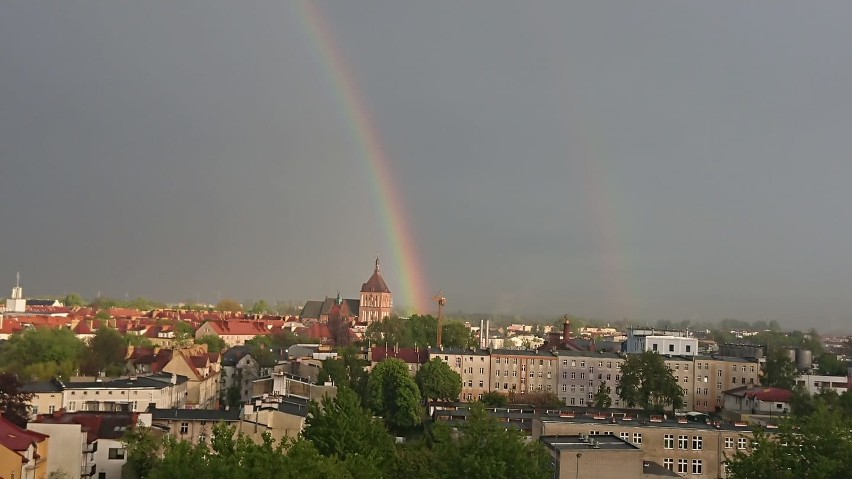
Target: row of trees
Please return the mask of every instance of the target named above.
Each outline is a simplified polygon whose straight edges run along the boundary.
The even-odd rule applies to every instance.
[[[407,348],[435,346],[437,334],[437,319],[430,315],[413,315],[406,319],[395,316],[388,317],[381,321],[373,322],[368,326],[365,336],[365,340],[374,345],[380,345],[385,344]],[[442,325],[442,342],[444,346],[466,348],[475,346],[477,342],[471,331],[463,323],[450,321]]]
[[[473,406],[471,415],[467,422],[459,426],[457,435],[444,424],[429,424],[420,438],[397,444],[384,424],[363,407],[357,393],[343,386],[335,399],[325,398],[320,405],[312,404],[302,439],[275,442],[267,435],[261,444],[256,444],[222,424],[215,426],[210,442],[195,445],[169,437],[161,444],[150,430],[141,427],[129,432],[125,439],[128,455],[128,467],[141,479],[161,479],[179,477],[193,477],[199,479],[230,477],[237,479],[294,478],[354,478],[413,477],[435,479],[463,477],[475,479],[494,478],[545,479],[552,474],[549,455],[540,443],[529,443],[516,431],[508,430],[487,414],[481,405]]]

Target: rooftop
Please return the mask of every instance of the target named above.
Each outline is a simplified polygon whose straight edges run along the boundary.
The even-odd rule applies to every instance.
[[[607,450],[639,450],[638,447],[614,435],[595,435],[591,436],[582,434],[580,435],[570,435],[542,436],[540,439],[546,446],[556,451],[569,450],[606,449]]]

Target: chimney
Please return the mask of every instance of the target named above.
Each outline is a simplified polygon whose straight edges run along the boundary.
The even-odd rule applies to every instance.
[[[568,315],[565,315],[564,318],[565,320],[563,326],[563,335],[562,337],[563,343],[568,341],[570,338],[571,334],[570,321]]]

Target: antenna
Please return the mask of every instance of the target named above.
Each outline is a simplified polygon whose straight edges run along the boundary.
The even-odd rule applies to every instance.
[[[20,286],[20,272],[17,272],[16,275],[16,288],[19,288]]]

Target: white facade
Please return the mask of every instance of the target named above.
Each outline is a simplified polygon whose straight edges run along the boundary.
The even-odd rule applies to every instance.
[[[19,282],[19,274],[15,286],[12,290],[11,295],[6,301],[6,306],[5,313],[22,313],[26,311],[26,301],[23,296],[22,289]]]
[[[848,376],[837,376],[815,375],[804,374],[797,377],[797,385],[803,386],[811,395],[817,394],[823,391],[832,390],[838,394],[842,394],[848,390],[849,380]]]
[[[160,384],[151,385],[152,380],[144,376],[137,379],[129,379],[99,383],[66,383],[62,393],[62,406],[67,412],[84,411],[118,411],[143,412],[147,410],[150,404],[154,404],[156,408],[186,408],[187,392],[187,383],[185,379],[172,383],[164,381]]]
[[[68,479],[80,479],[82,470],[87,465],[87,460],[91,459],[87,443],[87,434],[82,429],[81,424],[64,424],[36,423],[32,422],[27,424],[27,429],[50,436],[51,446],[47,459],[47,474],[58,472],[64,473]]]
[[[92,454],[96,472],[95,476],[99,479],[122,479],[122,469],[126,462],[126,450],[120,440],[112,439],[99,439],[95,442],[97,445],[97,450]]]
[[[654,351],[662,355],[677,356],[695,356],[698,351],[698,340],[693,337],[689,337],[688,333],[677,331],[665,331],[632,329],[628,331],[628,335],[626,343],[626,353],[640,353],[646,351]]]

